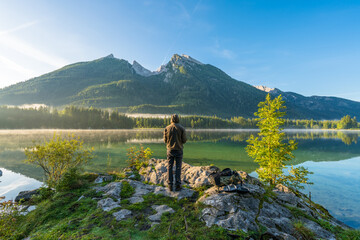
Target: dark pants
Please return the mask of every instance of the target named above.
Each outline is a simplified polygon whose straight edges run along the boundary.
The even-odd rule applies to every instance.
[[[180,179],[181,173],[182,161],[183,155],[183,151],[181,150],[169,150],[167,151],[168,167],[168,182],[169,186],[172,186],[173,184],[173,171],[174,161],[176,162],[175,169],[175,185],[177,186],[181,186],[181,177]]]

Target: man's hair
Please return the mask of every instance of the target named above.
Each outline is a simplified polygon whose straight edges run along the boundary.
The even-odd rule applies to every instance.
[[[179,116],[177,114],[173,114],[171,117],[171,122],[174,123],[179,123]]]

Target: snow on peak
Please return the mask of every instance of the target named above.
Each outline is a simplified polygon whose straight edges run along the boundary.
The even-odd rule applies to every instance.
[[[262,86],[253,86],[256,88],[262,91],[266,92],[270,92],[274,90],[276,88],[271,88],[266,86],[260,85]]]

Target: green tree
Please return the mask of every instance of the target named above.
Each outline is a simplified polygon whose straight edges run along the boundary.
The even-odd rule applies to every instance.
[[[61,178],[66,172],[70,170],[78,167],[83,164],[87,163],[87,161],[93,158],[92,150],[83,150],[83,142],[73,136],[69,136],[68,139],[62,139],[60,135],[55,134],[51,141],[46,142],[42,145],[36,145],[26,149],[25,154],[27,157],[27,162],[40,166],[44,171],[46,178],[46,182],[49,187],[55,187],[59,182]]]
[[[258,173],[260,180],[274,185],[281,183],[298,188],[301,183],[308,183],[307,175],[309,172],[304,168],[294,168],[293,166],[289,172],[291,174],[287,176],[282,172],[287,162],[294,158],[292,151],[297,149],[297,143],[293,140],[289,140],[288,142],[284,142],[285,133],[283,133],[281,127],[284,123],[284,119],[282,118],[285,114],[284,110],[285,108],[281,95],[272,100],[268,93],[264,102],[260,102],[258,105],[259,109],[255,114],[258,118],[257,126],[261,129],[256,138],[252,134],[247,141],[248,143],[246,149],[250,157],[254,158],[255,162],[259,163],[259,168],[255,171]]]
[[[151,157],[153,153],[150,148],[146,148],[146,150],[141,144],[139,149],[138,150],[136,146],[133,146],[128,149],[127,148],[127,153],[129,166],[138,170],[143,166],[146,166],[148,163],[148,161]]]

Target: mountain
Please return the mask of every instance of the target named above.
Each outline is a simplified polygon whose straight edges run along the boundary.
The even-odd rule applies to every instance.
[[[223,117],[241,116],[246,117],[253,117],[253,113],[257,110],[257,104],[265,99],[267,93],[254,87],[250,85],[232,78],[219,69],[211,65],[202,63],[186,55],[175,54],[167,64],[163,65],[156,71],[151,71],[145,68],[135,61],[131,64],[126,60],[114,58],[113,54],[93,61],[75,63],[41,76],[0,89],[0,105],[44,104],[57,107],[69,105],[104,108],[113,108],[123,112],[146,113],[168,113],[215,115]],[[360,103],[338,98],[316,97],[306,97],[293,93],[284,93],[277,89],[270,89],[271,94],[275,95],[282,94],[287,105],[288,118],[338,119],[347,114],[358,116],[360,112]]]
[[[334,97],[314,96],[308,97],[292,92],[284,92],[276,88],[265,88],[264,91],[269,93],[275,97],[281,95],[287,106],[289,110],[288,113],[290,115],[295,116],[295,118],[300,118],[303,116],[308,116],[317,119],[340,119],[341,117],[346,115],[355,116],[359,119],[360,113],[360,103],[353,101],[345,99]]]

